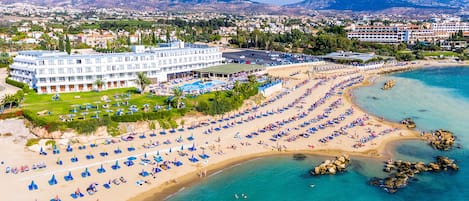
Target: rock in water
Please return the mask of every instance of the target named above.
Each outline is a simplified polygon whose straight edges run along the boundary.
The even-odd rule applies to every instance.
[[[372,178],[369,182],[369,184],[383,188],[386,191],[390,193],[395,193],[400,188],[406,187],[410,179],[409,179],[422,172],[429,171],[436,172],[445,171],[449,170],[458,171],[459,167],[454,163],[454,160],[452,160],[447,157],[437,156],[437,162],[431,162],[426,165],[422,162],[413,162],[401,161],[399,160],[394,162],[390,161],[385,164],[384,171],[390,173],[390,175],[384,179],[376,178]]]
[[[347,168],[350,163],[350,159],[348,155],[341,155],[343,156],[339,156],[334,160],[326,160],[319,165],[313,168],[310,172],[311,174],[316,175],[335,174],[339,172],[343,172]]]
[[[294,160],[304,160],[307,156],[304,154],[294,154],[293,157]]]
[[[435,149],[441,150],[442,151],[446,151],[450,149],[454,146],[455,138],[455,137],[452,132],[446,130],[440,129],[439,130],[433,131],[431,136],[429,137],[430,143],[431,146]]]

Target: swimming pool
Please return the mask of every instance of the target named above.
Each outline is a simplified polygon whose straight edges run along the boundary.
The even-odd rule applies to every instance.
[[[201,91],[199,90],[205,91],[210,90],[213,88],[220,86],[225,85],[225,82],[216,80],[212,81],[208,81],[202,82],[203,81],[198,81],[191,83],[182,85],[181,88],[184,92]]]

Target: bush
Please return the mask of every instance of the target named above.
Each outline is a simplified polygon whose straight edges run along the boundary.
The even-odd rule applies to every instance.
[[[45,145],[48,146],[49,146],[49,145],[53,147],[56,143],[56,141],[54,140],[50,140],[46,141]]]
[[[75,130],[79,133],[81,133],[88,134],[96,131],[98,127],[103,126],[107,126],[111,123],[111,119],[109,118],[103,118],[99,119],[90,119],[78,121],[66,122],[67,127]]]
[[[38,144],[39,140],[40,139],[34,138],[30,139],[28,139],[26,143],[26,146],[29,146],[27,147]]]
[[[120,135],[121,133],[120,129],[119,128],[119,124],[118,122],[110,121],[108,125],[107,126],[107,131],[111,136],[115,137]]]
[[[35,91],[29,88],[29,86],[27,84],[13,80],[9,78],[6,78],[6,83],[19,88],[23,90],[26,93],[34,93]]]

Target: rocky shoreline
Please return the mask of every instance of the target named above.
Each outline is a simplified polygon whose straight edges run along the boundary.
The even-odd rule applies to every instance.
[[[436,156],[436,162],[431,162],[427,164],[420,162],[412,162],[397,160],[399,161],[388,161],[385,165],[383,171],[391,173],[389,176],[383,179],[379,178],[372,178],[369,182],[370,186],[371,185],[377,186],[390,193],[394,193],[398,191],[398,189],[406,187],[410,181],[414,179],[415,175],[424,172],[436,172],[452,170],[453,171],[458,171],[459,167],[455,164],[453,160],[443,156]]]
[[[332,160],[326,160],[319,165],[313,168],[310,172],[313,175],[318,175],[335,174],[338,172],[342,172],[346,170],[350,163],[350,158],[349,156],[344,154],[345,155],[337,156],[336,155],[336,159],[331,161]]]
[[[456,137],[454,136],[452,132],[446,130],[440,129],[432,132],[431,131],[431,135],[428,136],[429,142],[430,140],[429,144],[435,149],[443,151],[447,151],[453,148],[455,141]]]

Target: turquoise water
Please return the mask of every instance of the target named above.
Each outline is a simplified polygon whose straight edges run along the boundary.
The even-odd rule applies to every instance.
[[[225,84],[225,82],[215,80],[213,81],[208,81],[204,82],[198,81],[191,83],[183,85],[181,87],[182,90],[185,91],[189,92],[194,91],[205,90],[209,90],[215,87],[220,86]]]
[[[463,145],[463,149],[456,149],[449,152],[442,152],[434,150],[423,142],[417,141],[400,142],[396,147],[394,159],[431,161],[435,155],[445,155],[457,160],[461,170],[456,173],[425,173],[417,176],[418,180],[410,183],[408,187],[395,194],[389,194],[380,189],[367,184],[368,179],[375,176],[383,177],[381,162],[368,159],[353,158],[352,168],[344,174],[332,176],[312,177],[307,173],[313,164],[317,164],[326,158],[315,156],[309,156],[305,161],[294,161],[291,156],[281,156],[269,157],[246,162],[238,166],[226,169],[221,172],[202,181],[196,185],[186,188],[173,196],[168,200],[235,200],[234,194],[240,195],[244,193],[248,195],[247,200],[273,200],[277,201],[304,200],[358,201],[379,200],[389,201],[400,200],[432,200],[465,201],[469,200],[469,153],[469,139],[467,131],[469,131],[469,68],[431,68],[376,78],[377,85],[361,88],[354,91],[355,101],[366,110],[376,115],[392,121],[399,121],[406,117],[412,117],[416,121],[418,129],[427,131],[432,129],[443,128],[453,131],[459,137],[457,142]],[[396,79],[396,85],[393,89],[386,91],[379,90],[383,83],[390,79]],[[314,188],[310,188],[310,184],[315,184]]]

